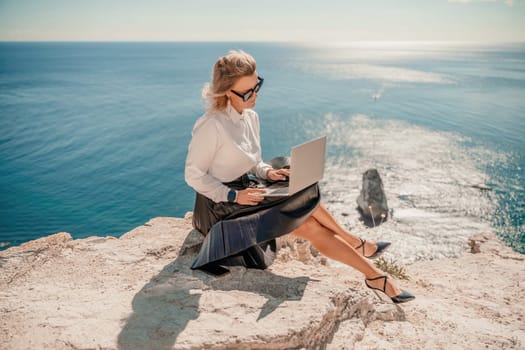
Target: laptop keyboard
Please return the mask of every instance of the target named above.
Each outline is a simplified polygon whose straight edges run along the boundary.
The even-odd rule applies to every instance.
[[[268,194],[276,195],[280,195],[280,194],[284,195],[288,194],[289,189],[287,188],[289,187],[284,187],[282,188],[268,189]]]

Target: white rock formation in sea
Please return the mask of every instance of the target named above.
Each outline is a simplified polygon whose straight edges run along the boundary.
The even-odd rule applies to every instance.
[[[219,278],[188,269],[203,237],[191,228],[191,219],[155,218],[120,237],[92,237],[74,240],[66,233],[60,233],[23,244],[0,252],[0,349],[313,349],[452,349],[523,349],[525,345],[525,281],[524,256],[505,247],[491,234],[480,234],[467,243],[463,255],[458,258],[416,262],[405,267],[412,280],[398,284],[417,295],[416,300],[399,306],[378,298],[363,285],[361,274],[349,268],[333,266],[305,242],[281,238],[278,259],[267,271],[233,268],[230,273]]]

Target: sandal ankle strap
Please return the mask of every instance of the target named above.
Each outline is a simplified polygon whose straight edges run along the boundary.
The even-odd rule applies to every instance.
[[[366,278],[365,281],[366,286],[371,289],[379,290],[386,294],[386,288],[388,277],[389,276],[383,275],[381,276],[380,276],[372,278]],[[368,281],[375,281],[380,279],[384,279],[383,283],[383,287],[382,289],[368,285]]]

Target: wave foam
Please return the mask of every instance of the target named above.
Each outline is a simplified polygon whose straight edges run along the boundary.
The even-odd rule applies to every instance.
[[[321,184],[325,203],[338,219],[353,232],[367,239],[394,242],[389,252],[395,258],[404,262],[457,256],[464,252],[468,237],[476,233],[492,231],[490,219],[496,209],[496,201],[491,191],[483,191],[472,186],[487,183],[488,177],[482,170],[487,163],[504,156],[484,149],[466,148],[462,145],[467,139],[456,134],[433,131],[396,120],[375,120],[363,115],[357,115],[348,120],[329,114],[325,118],[325,132],[329,137],[329,149],[338,149],[338,156],[328,157],[324,180]],[[356,200],[362,185],[362,175],[368,168],[376,168],[382,177],[389,207],[394,213],[384,224],[369,229],[361,222],[356,207]]]

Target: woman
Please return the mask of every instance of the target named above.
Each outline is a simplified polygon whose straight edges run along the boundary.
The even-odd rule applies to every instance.
[[[232,51],[227,55],[219,58],[214,66],[210,85],[206,84],[202,94],[209,102],[206,113],[196,122],[188,149],[185,172],[186,182],[197,192],[193,220],[194,227],[206,236],[201,250],[192,267],[220,274],[224,265],[243,265],[248,267],[265,268],[271,263],[275,249],[275,238],[288,233],[307,240],[323,255],[353,267],[365,275],[368,288],[380,290],[389,296],[394,303],[401,303],[414,299],[413,295],[396,287],[392,281],[366,259],[375,258],[388,247],[390,243],[373,243],[360,239],[341,227],[321,203],[318,185],[313,185],[289,197],[279,198],[265,198],[263,190],[256,187],[255,177],[263,181],[284,181],[293,169],[276,169],[262,161],[261,156],[258,115],[253,109],[259,91],[264,81],[257,73],[255,58],[242,51]]]

